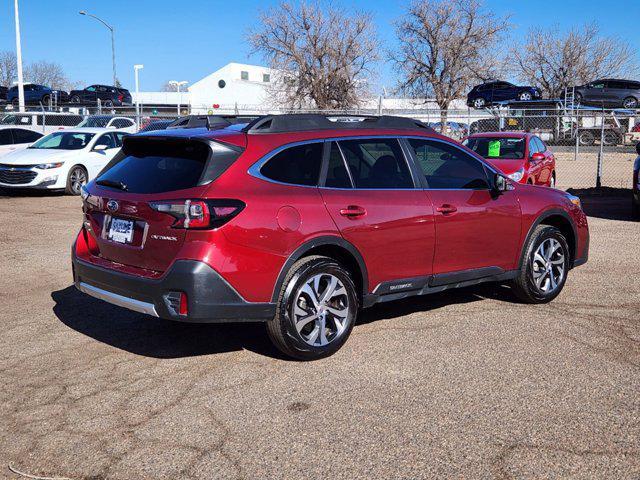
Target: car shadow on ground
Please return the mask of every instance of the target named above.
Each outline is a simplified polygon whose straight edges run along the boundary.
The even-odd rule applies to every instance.
[[[599,189],[595,188],[581,189],[569,189],[568,192],[580,198],[585,212],[587,216],[612,220],[635,221],[632,216],[632,190],[623,188],[614,188],[604,187]]]
[[[54,197],[65,196],[65,192],[62,190],[33,189],[4,189],[0,188],[0,197],[47,197],[52,196]]]
[[[139,355],[155,358],[180,358],[236,351],[245,349],[261,355],[279,359],[290,360],[273,347],[267,335],[264,324],[259,323],[193,324],[168,321],[141,314],[112,305],[79,292],[73,285],[64,289],[53,292],[51,296],[55,303],[53,311],[59,320],[71,329],[114,347]],[[381,320],[390,320],[414,313],[435,310],[448,305],[480,301],[488,297],[511,302],[515,300],[508,288],[487,284],[463,289],[379,304],[361,312],[355,330],[356,335],[358,326]]]

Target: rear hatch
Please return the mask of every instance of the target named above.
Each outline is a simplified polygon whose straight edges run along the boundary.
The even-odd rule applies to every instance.
[[[189,225],[185,229],[184,208],[202,198],[210,183],[227,169],[241,153],[241,149],[202,139],[142,136],[126,137],[123,149],[88,186],[84,195],[84,210],[97,244],[97,256],[114,263],[162,273],[170,266],[185,241]]]

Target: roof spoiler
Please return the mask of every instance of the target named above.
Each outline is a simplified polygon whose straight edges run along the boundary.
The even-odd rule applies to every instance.
[[[206,128],[210,130],[225,128],[231,125],[244,123],[248,123],[258,118],[257,116],[235,115],[189,115],[180,117],[172,122],[166,129],[187,128]],[[183,122],[187,119],[186,123]]]

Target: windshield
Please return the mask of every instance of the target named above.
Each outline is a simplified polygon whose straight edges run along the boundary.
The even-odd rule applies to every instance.
[[[78,125],[79,127],[102,128],[106,127],[110,119],[109,117],[88,117]]]
[[[85,148],[94,136],[94,134],[90,133],[57,132],[56,132],[42,138],[29,147],[31,149],[46,149],[69,150],[79,150]]]
[[[476,137],[465,140],[463,144],[483,157],[489,159],[523,159],[525,155],[525,138],[520,138]]]

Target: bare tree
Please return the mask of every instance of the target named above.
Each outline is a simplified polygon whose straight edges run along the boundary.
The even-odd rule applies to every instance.
[[[563,95],[565,88],[586,83],[599,77],[626,76],[637,72],[636,54],[629,43],[612,37],[600,37],[598,27],[594,24],[588,24],[563,32],[556,26],[543,31],[537,28],[529,31],[523,46],[514,48],[512,54],[516,61],[514,73],[522,80],[541,89],[543,93],[553,98]]]
[[[17,62],[15,53],[10,51],[2,51],[0,54],[0,86],[10,87],[17,75]]]
[[[444,127],[450,102],[463,96],[475,81],[488,79],[502,72],[502,64],[497,54],[501,36],[510,28],[509,17],[500,17],[483,9],[480,0],[414,0],[407,8],[406,17],[396,24],[396,31],[399,41],[399,49],[391,54],[397,71],[402,77],[399,86],[401,90],[416,98],[434,98],[441,111],[441,121]]]
[[[314,107],[321,109],[343,109],[357,106],[367,88],[372,66],[378,58],[378,43],[369,13],[355,11],[350,12],[334,7],[331,3],[320,0],[290,3],[285,1],[260,14],[260,25],[249,31],[248,39],[255,52],[261,53],[274,71],[270,91],[273,102],[295,108]]]
[[[65,75],[62,67],[56,63],[44,61],[38,61],[26,66],[24,76],[26,81],[37,84],[45,85],[55,89],[66,89],[69,87],[70,83]]]

